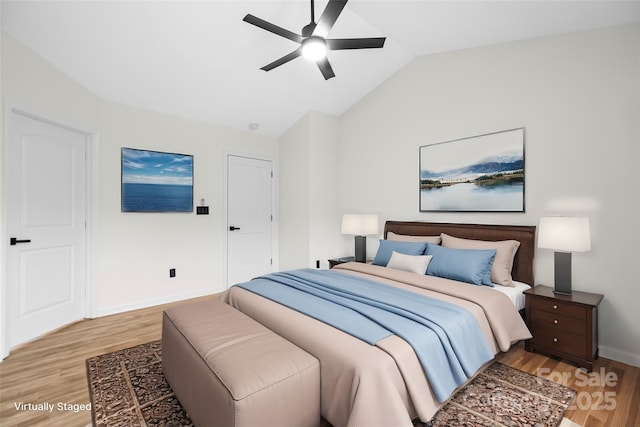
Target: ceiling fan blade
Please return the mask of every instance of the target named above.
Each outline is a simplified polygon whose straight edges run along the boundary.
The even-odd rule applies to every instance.
[[[325,56],[325,58],[316,62],[319,68],[325,79],[326,80],[328,80],[336,76],[327,58]]]
[[[294,59],[301,55],[302,48],[300,47],[292,52],[271,63],[264,66],[260,68],[265,71],[269,71]]]
[[[326,42],[329,49],[334,50],[357,49],[382,48],[384,45],[386,39],[384,36],[379,38],[360,38],[338,39],[327,39]]]
[[[335,23],[338,17],[344,8],[348,0],[330,0],[318,21],[317,25],[314,31],[314,35],[326,38],[329,32]]]
[[[302,36],[299,35],[283,28],[254,16],[248,13],[242,20],[246,22],[268,31],[280,36],[288,39],[301,44],[303,40]]]

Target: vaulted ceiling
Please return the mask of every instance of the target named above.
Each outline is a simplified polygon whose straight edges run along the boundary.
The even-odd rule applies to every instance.
[[[337,77],[325,81],[314,63],[298,58],[269,72],[259,70],[263,66],[295,49],[295,43],[243,22],[242,18],[249,13],[297,33],[310,21],[310,3],[305,0],[273,1],[6,1],[1,2],[2,30],[23,43],[101,98],[132,106],[246,130],[250,123],[259,124],[258,132],[278,136],[310,109],[338,116],[417,56],[635,22],[640,20],[640,1],[455,1],[413,1],[351,0],[346,6],[329,35],[333,38],[387,37],[384,49],[332,51],[328,55]],[[315,5],[317,18],[328,2],[318,0]]]

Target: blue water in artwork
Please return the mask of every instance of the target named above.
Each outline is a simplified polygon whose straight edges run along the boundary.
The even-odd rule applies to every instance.
[[[188,185],[148,184],[130,183],[122,183],[122,212],[193,212],[193,187]]]
[[[421,190],[420,194],[421,200],[421,210],[460,210],[481,211],[485,210],[490,211],[522,211],[524,205],[523,201],[524,197],[524,186],[522,182],[503,185],[483,186],[470,183],[464,183],[427,190]]]

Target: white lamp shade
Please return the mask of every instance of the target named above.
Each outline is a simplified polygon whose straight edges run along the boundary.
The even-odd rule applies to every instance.
[[[538,232],[538,247],[565,252],[585,252],[591,249],[589,222],[588,218],[576,217],[540,217]]]
[[[372,214],[344,214],[343,217],[341,230],[342,234],[356,235],[359,236],[374,235],[379,233],[379,224],[378,215]]]

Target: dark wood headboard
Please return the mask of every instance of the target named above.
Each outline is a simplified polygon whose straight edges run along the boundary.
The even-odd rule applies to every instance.
[[[397,234],[427,236],[438,236],[443,233],[460,238],[489,241],[516,240],[520,242],[520,246],[515,256],[512,273],[513,279],[534,286],[533,262],[535,251],[535,226],[497,225],[424,222],[387,221],[385,225],[384,234],[385,239],[390,231]]]

